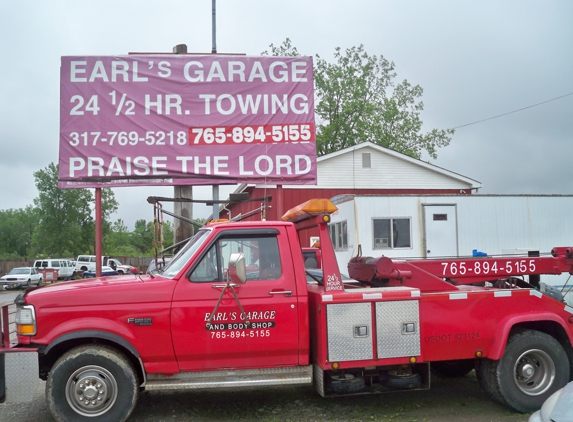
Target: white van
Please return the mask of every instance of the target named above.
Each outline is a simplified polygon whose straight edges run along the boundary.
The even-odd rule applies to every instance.
[[[80,255],[77,257],[75,269],[77,271],[95,271],[96,263],[96,256],[94,255]]]
[[[66,279],[75,277],[76,273],[76,270],[73,264],[70,260],[61,258],[59,259],[48,258],[44,259],[39,259],[34,262],[33,266],[39,270],[44,269],[54,270],[58,270],[58,279]]]

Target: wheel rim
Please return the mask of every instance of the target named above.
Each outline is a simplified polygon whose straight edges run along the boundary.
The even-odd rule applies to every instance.
[[[536,349],[527,351],[518,358],[514,366],[514,380],[520,391],[529,396],[537,396],[542,394],[550,388],[554,381],[556,373],[555,364],[549,355],[543,350]]]
[[[90,365],[81,368],[74,372],[69,378],[66,385],[66,399],[69,405],[78,413],[84,416],[91,417],[102,415],[112,407],[117,398],[118,389],[116,380],[110,372],[99,366]]]

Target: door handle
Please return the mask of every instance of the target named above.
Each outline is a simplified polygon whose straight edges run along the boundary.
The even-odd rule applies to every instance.
[[[278,295],[283,294],[290,297],[291,295],[292,297],[292,291],[290,290],[282,290],[280,291],[271,291],[270,290],[269,295]]]

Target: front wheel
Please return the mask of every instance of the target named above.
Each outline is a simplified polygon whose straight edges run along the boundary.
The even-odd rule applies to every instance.
[[[58,359],[51,371],[46,384],[46,399],[50,410],[54,418],[59,422],[70,421],[88,421],[92,422],[105,421],[125,421],[134,409],[138,396],[138,386],[137,377],[131,364],[124,355],[109,347],[97,345],[87,345],[72,349]]]
[[[570,371],[569,362],[566,352],[559,342],[551,336],[542,332],[531,330],[518,332],[510,337],[504,354],[500,360],[484,362],[479,369],[481,369],[480,383],[487,383],[485,390],[491,395],[518,411],[526,413],[539,409],[548,397],[567,384]]]

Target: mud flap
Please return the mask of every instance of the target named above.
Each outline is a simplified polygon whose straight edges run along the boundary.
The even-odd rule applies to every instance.
[[[0,402],[11,403],[20,403],[32,401],[39,385],[39,375],[38,356],[36,352],[30,351],[22,352],[16,351],[0,352]]]
[[[5,399],[5,363],[4,354],[0,354],[0,403],[4,403]]]

